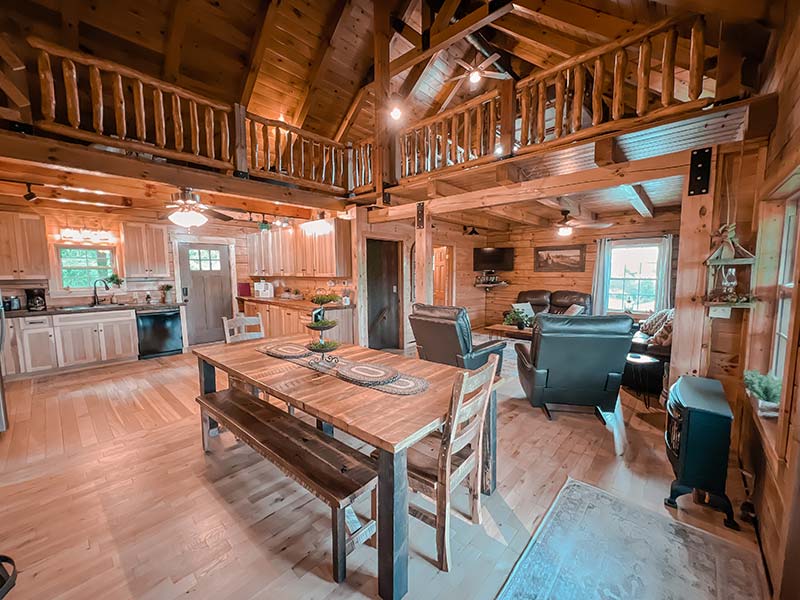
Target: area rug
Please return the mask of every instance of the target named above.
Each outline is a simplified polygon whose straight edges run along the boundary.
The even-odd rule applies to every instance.
[[[750,600],[766,598],[758,555],[718,537],[643,508],[588,484],[569,479],[562,489],[497,596],[497,600],[628,600]]]

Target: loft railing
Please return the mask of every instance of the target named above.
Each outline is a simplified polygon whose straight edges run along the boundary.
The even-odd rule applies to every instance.
[[[247,170],[251,176],[274,176],[300,180],[314,187],[327,188],[337,188],[342,192],[348,187],[349,163],[349,150],[347,146],[325,137],[298,128],[281,121],[267,119],[246,111],[244,115],[247,147]]]
[[[511,80],[502,80],[499,89],[488,92],[463,104],[405,127],[391,141],[398,156],[396,177],[403,181],[448,169],[460,169],[534,151],[548,146],[570,142],[619,129],[631,124],[644,123],[702,108],[714,102],[715,83],[707,74],[707,59],[714,50],[705,46],[705,24],[702,15],[666,19],[632,34],[571,58],[552,68],[538,72],[514,84]],[[679,30],[691,33],[688,41],[678,35]]]
[[[351,187],[356,193],[369,190],[373,185],[373,154],[374,138],[367,138],[359,141],[352,146],[352,178]]]

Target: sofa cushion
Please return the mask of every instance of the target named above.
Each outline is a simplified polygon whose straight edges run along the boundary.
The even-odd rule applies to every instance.
[[[528,290],[526,291],[521,291],[517,297],[517,303],[522,303],[527,302],[531,304],[534,313],[546,312],[550,306],[551,296],[551,292],[548,290]]]
[[[553,291],[550,297],[550,313],[563,314],[571,305],[576,304],[584,307],[586,315],[591,313],[591,294],[576,291],[566,290]]]
[[[671,346],[674,317],[674,310],[672,312],[657,331],[652,336],[649,341],[649,346],[657,346],[666,347]]]

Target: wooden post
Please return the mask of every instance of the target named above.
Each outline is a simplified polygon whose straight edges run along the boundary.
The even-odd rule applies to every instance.
[[[227,162],[230,160],[230,136],[228,119],[229,117],[227,112],[223,111],[219,111],[220,139],[220,159]]]
[[[582,125],[583,105],[583,100],[585,88],[585,68],[583,64],[578,64],[574,70],[574,90],[572,102],[571,129],[573,133],[579,131]]]
[[[91,66],[89,71],[90,75],[90,87],[92,104],[93,126],[96,133],[103,134],[103,99],[102,82],[99,69],[95,66]]]
[[[245,173],[248,171],[247,160],[246,120],[246,109],[242,104],[234,103],[233,122],[233,156],[234,170],[239,173]]]
[[[613,96],[612,105],[612,116],[613,120],[620,120],[624,115],[625,102],[624,101],[624,88],[627,66],[627,54],[625,49],[622,48],[617,50],[614,56]]]
[[[190,134],[191,150],[194,155],[199,155],[200,151],[200,129],[198,112],[197,108],[197,104],[194,100],[190,100],[189,104],[190,124]]]
[[[515,128],[516,116],[516,93],[514,80],[509,78],[500,80],[500,145],[503,156],[511,156],[514,151]]]
[[[433,248],[431,215],[427,203],[418,201],[415,222],[415,285],[417,302],[428,304],[433,304]]]
[[[378,466],[379,477],[378,490],[378,576],[379,596],[385,600],[403,599],[408,590],[408,500],[407,457],[405,449],[394,454],[382,449],[379,451]]]
[[[166,144],[165,115],[165,111],[162,91],[156,87],[153,91],[154,119],[154,124],[156,144],[159,148],[164,148]]]
[[[520,143],[522,147],[529,145],[530,135],[530,88],[525,87],[521,91],[521,126]]]
[[[705,40],[705,23],[702,16],[698,16],[695,20],[692,27],[690,53],[689,94],[690,100],[695,100],[699,98],[702,92],[703,86],[704,66]]]
[[[373,24],[374,72],[374,89],[375,99],[373,165],[372,177],[377,195],[377,205],[383,205],[383,199],[384,183],[390,181],[390,168],[388,118],[390,95],[389,46],[391,35],[389,12],[389,6],[387,2],[377,1],[373,3]]]
[[[250,152],[249,169],[258,169],[259,165],[259,143],[258,126],[256,120],[250,120],[249,124],[250,134]]]
[[[545,116],[547,95],[546,94],[546,83],[541,80],[538,84],[537,115],[536,126],[537,129],[536,138],[537,143],[540,143],[544,141],[546,136],[546,123]]]
[[[113,77],[113,100],[115,117],[116,133],[121,140],[125,139],[127,131],[126,118],[126,111],[123,86],[121,75],[116,72]]]
[[[181,97],[174,93],[172,95],[172,109],[173,127],[175,148],[179,152],[183,150],[184,144],[184,133],[181,106]]]
[[[674,28],[670,28],[666,33],[663,50],[662,61],[662,81],[661,100],[664,107],[671,105],[674,101],[674,79],[675,61],[677,42],[677,32]]]
[[[368,219],[368,211],[366,207],[354,207],[349,210],[351,217],[351,253],[353,280],[356,302],[354,325],[355,326],[354,339],[356,344],[368,348],[368,332],[369,324],[367,286],[367,248],[366,234],[369,228]],[[352,152],[352,147],[348,142],[348,152]],[[348,176],[352,178],[352,173]]]
[[[64,81],[68,120],[73,128],[78,128],[80,125],[80,107],[78,95],[78,88],[76,68],[73,61],[66,58],[62,60],[62,68]]]
[[[594,70],[592,94],[592,122],[593,126],[599,125],[603,119],[603,96],[604,74],[605,67],[602,57],[596,57],[594,65]]]
[[[41,98],[41,109],[44,121],[52,122],[55,118],[55,99],[54,82],[49,54],[42,50],[38,54],[38,72],[40,84]]]
[[[638,116],[642,116],[647,112],[649,99],[649,87],[651,67],[652,43],[648,37],[640,43],[637,71],[637,93],[636,110]]]
[[[136,133],[138,140],[144,142],[146,137],[145,109],[143,87],[143,82],[137,79],[133,81],[134,110]]]
[[[744,47],[747,37],[744,30],[749,25],[745,24],[723,22],[720,29],[719,46],[717,61],[715,99],[719,101],[737,98],[741,95],[742,83],[742,66],[744,59]]]
[[[563,71],[559,71],[555,77],[555,94],[554,117],[554,134],[556,138],[560,138],[563,134],[564,109],[565,101],[565,91],[566,83]]]
[[[352,142],[346,142],[345,157],[345,173],[346,181],[344,186],[349,193],[355,188],[354,177],[354,167],[355,165],[353,147]]]
[[[214,129],[214,111],[212,107],[206,105],[204,112],[204,128],[206,152],[206,156],[210,158],[215,158]]]

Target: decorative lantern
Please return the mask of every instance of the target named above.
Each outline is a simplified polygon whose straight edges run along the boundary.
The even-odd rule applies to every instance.
[[[707,305],[725,305],[737,307],[750,307],[754,299],[752,296],[755,256],[739,244],[735,232],[735,224],[731,223],[722,226],[715,236],[719,241],[718,245],[705,262],[708,271],[707,294],[705,300]]]

